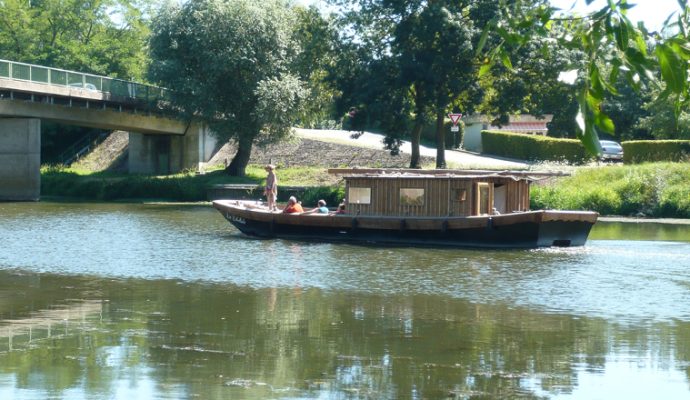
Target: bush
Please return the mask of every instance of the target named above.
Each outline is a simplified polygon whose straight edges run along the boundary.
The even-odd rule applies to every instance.
[[[531,135],[498,131],[482,131],[482,147],[484,153],[511,158],[535,161],[553,161],[566,162],[576,164],[582,164],[593,158],[586,151],[579,140],[571,139],[561,139],[535,135]]]
[[[582,169],[570,177],[559,179],[546,184],[534,184],[531,188],[531,209],[553,209],[592,210],[604,215],[619,215],[684,218],[690,217],[690,170],[685,163],[647,163],[649,164],[626,166],[624,165]]]
[[[685,218],[690,218],[690,187],[678,185],[674,185],[669,187],[663,192],[659,200],[658,213],[657,211],[658,216],[666,217]]]
[[[641,140],[637,141],[627,141],[622,143],[624,151],[624,163],[659,162],[677,162],[688,161],[690,158],[690,140],[648,140],[646,141]]]
[[[311,207],[315,207],[319,199],[325,200],[329,208],[334,208],[344,199],[344,189],[337,187],[311,187],[313,188],[308,188],[303,192],[301,200],[303,205],[306,209]]]
[[[206,182],[191,176],[158,177],[152,176],[113,176],[93,174],[84,176],[68,171],[46,171],[42,174],[41,185],[41,194],[47,196],[54,196],[73,197],[98,200],[140,199],[162,199],[180,201],[206,201]]]

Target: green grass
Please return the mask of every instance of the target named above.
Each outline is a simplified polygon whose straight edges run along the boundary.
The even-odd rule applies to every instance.
[[[573,169],[573,175],[541,184],[533,184],[531,194],[531,209],[591,210],[608,215],[690,218],[690,165],[686,163],[649,163],[651,164],[586,167]],[[244,178],[230,177],[219,168],[202,175],[188,172],[165,176],[100,173],[52,167],[42,167],[42,196],[103,201],[139,200],[194,201],[206,201],[207,189],[213,184],[263,184],[266,176],[263,166],[250,165]],[[304,204],[315,204],[319,198],[325,199],[330,206],[335,206],[343,197],[343,185],[337,176],[331,175],[322,167],[283,167],[276,170],[280,187],[293,186],[311,187],[301,196]],[[279,200],[284,201],[289,192],[279,190]]]
[[[62,197],[105,201],[150,199],[176,201],[205,201],[207,197],[206,191],[210,186],[218,184],[255,184],[262,185],[265,181],[266,173],[262,166],[250,165],[246,171],[246,176],[241,178],[228,176],[219,168],[201,175],[191,172],[160,176],[152,175],[134,175],[121,173],[103,172],[92,173],[84,170],[47,166],[41,168],[41,195],[48,197]],[[292,168],[279,168],[276,172],[280,186],[313,186],[320,189],[309,190],[315,196],[334,198],[339,179],[329,174],[323,168],[313,167],[294,167]]]
[[[553,209],[592,210],[607,215],[690,218],[690,169],[688,163],[651,163],[647,164],[579,168],[571,177],[563,178],[551,183],[533,185],[531,193],[531,207],[535,209],[548,208]]]

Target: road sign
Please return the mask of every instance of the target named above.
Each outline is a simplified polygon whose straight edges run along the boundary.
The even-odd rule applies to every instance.
[[[462,118],[462,114],[460,113],[449,113],[448,116],[451,120],[453,124],[453,126],[456,126],[461,118]]]
[[[451,127],[451,132],[459,132],[459,126],[455,125]]]

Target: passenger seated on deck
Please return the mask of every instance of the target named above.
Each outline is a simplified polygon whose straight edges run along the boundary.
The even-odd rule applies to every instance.
[[[340,203],[336,211],[335,210],[335,214],[346,214],[346,206],[344,202]]]
[[[310,210],[305,212],[305,214],[328,214],[329,212],[328,208],[327,208],[325,200],[321,199],[320,199],[317,204],[318,204],[316,208]]]
[[[282,213],[300,213],[304,212],[303,208],[302,208],[301,204],[298,203],[296,198],[293,196],[291,196],[288,201],[287,206],[283,209]]]

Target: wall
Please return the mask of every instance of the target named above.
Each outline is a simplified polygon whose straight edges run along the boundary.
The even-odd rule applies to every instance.
[[[37,201],[40,196],[40,119],[18,119],[0,119],[0,200],[9,201]]]
[[[481,123],[466,123],[463,140],[463,149],[470,151],[481,153],[482,151],[482,143],[481,132],[486,125]]]

